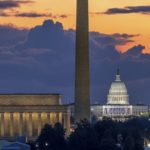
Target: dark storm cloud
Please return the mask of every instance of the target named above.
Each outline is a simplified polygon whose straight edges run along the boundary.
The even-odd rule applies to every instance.
[[[64,95],[65,102],[68,100],[72,101],[74,92],[74,69],[75,63],[74,59],[75,49],[74,51],[75,43],[75,30],[65,30],[60,22],[55,23],[51,20],[46,20],[43,24],[35,27],[28,31],[21,30],[14,27],[0,27],[0,90],[2,92],[45,92],[54,93],[58,92]],[[133,41],[132,38],[139,35],[118,34],[118,33],[109,35],[102,33],[92,32],[90,33],[91,79],[91,96],[92,101],[98,101],[102,103],[106,103],[106,96],[110,85],[114,78],[117,68],[119,67],[121,71],[121,78],[126,82],[130,97],[130,102],[147,102],[150,97],[149,93],[150,83],[150,72],[149,68],[150,64],[150,54],[143,54],[144,46],[140,45],[134,46],[125,53],[119,53],[116,49],[116,45],[123,45]],[[12,44],[3,44],[3,43],[9,35],[12,40]],[[15,39],[12,35],[18,35]],[[5,39],[2,43],[3,37],[5,37]]]
[[[138,56],[142,54],[142,51],[146,48],[142,45],[138,45],[136,46],[135,46],[130,49],[126,52],[125,51],[124,55],[133,56],[133,57]]]
[[[24,4],[33,3],[33,1],[27,0],[0,0],[0,9],[4,10],[5,9],[16,8],[21,6],[21,4]]]
[[[95,42],[97,42],[98,45],[104,45],[106,46],[111,45],[109,46],[113,45],[111,46],[116,45],[122,45],[126,44],[130,42],[134,42],[134,41],[130,39],[136,36],[139,36],[137,35],[122,34],[116,33],[111,35],[107,34],[92,32],[91,33],[92,40],[91,38],[92,41],[94,38]]]
[[[129,7],[121,8],[111,8],[106,11],[105,14],[110,14],[108,15],[115,14],[122,14],[137,13],[146,14],[150,14],[150,6],[127,6]]]
[[[9,46],[13,46],[18,43],[24,41],[27,36],[28,30],[24,29],[19,29],[16,27],[12,25],[0,25],[0,47]]]
[[[22,88],[26,93],[26,91],[31,92],[35,92],[39,91],[44,92],[50,92],[54,93],[58,92],[63,93],[64,91],[61,92],[62,88],[64,90],[70,91],[70,84],[73,84],[73,71],[74,71],[72,67],[74,62],[73,57],[74,53],[73,52],[74,42],[71,38],[73,33],[71,30],[66,32],[63,28],[61,23],[55,23],[52,21],[45,21],[42,26],[36,26],[35,28],[31,29],[29,33],[28,32],[28,37],[22,40],[22,45],[20,42],[13,45],[15,46],[10,48],[6,45],[0,47],[0,71],[2,72],[0,75],[0,83],[4,83],[6,81],[2,89],[0,87],[0,91],[7,91],[4,87],[10,87],[13,83],[14,87],[11,92],[17,91],[22,92]],[[19,87],[22,82],[21,89]],[[72,92],[68,92],[72,94],[70,95],[74,94]],[[71,63],[72,65],[67,65]],[[67,76],[65,75],[67,72]]]
[[[18,46],[22,46],[26,48],[46,48],[50,49],[55,50],[59,49],[62,50],[62,48],[68,50],[69,52],[70,45],[72,50],[72,43],[70,41],[69,35],[67,31],[64,30],[62,24],[59,22],[54,23],[52,20],[45,20],[42,26],[37,26],[31,29],[28,35],[26,42]]]

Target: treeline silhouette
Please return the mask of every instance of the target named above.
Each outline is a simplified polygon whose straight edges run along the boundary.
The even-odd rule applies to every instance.
[[[60,123],[56,123],[53,128],[51,125],[47,124],[44,127],[41,132],[41,133],[35,142],[31,144],[32,150],[144,150],[144,145],[147,140],[144,139],[150,139],[150,121],[146,118],[135,118],[124,122],[119,122],[113,121],[109,119],[104,119],[95,123],[92,124],[85,120],[84,120],[77,124],[73,132],[67,137],[65,135],[65,131],[63,127]]]

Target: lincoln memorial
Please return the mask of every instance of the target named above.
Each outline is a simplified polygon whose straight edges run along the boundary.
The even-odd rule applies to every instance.
[[[67,106],[61,104],[61,95],[57,94],[1,94],[0,97],[0,138],[13,138],[19,136],[25,136],[29,138],[30,139],[35,138],[39,135],[41,130],[46,123],[51,124],[52,126],[56,123],[59,122],[63,125],[66,130],[67,134],[69,132],[70,126],[70,114],[69,110]]]

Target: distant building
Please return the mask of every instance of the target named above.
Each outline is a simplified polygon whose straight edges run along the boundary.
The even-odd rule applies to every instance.
[[[114,120],[118,120],[123,121],[125,120],[133,117],[146,116],[149,114],[149,107],[146,105],[141,105],[143,104],[137,105],[130,105],[129,102],[129,97],[125,83],[121,81],[120,76],[119,70],[118,69],[116,76],[116,78],[114,82],[112,82],[107,98],[107,104],[105,105],[92,105],[91,108],[92,116],[95,116],[98,120],[103,118],[104,117],[111,118]]]
[[[67,130],[67,132],[69,132],[70,126],[70,113],[68,107],[69,106],[63,105],[61,103],[61,95],[57,94],[1,94],[0,97],[0,138],[3,139],[12,139],[18,136],[25,136],[30,139],[34,139],[35,138],[39,135],[41,130],[46,123],[53,125],[57,122],[58,122],[62,123]]]
[[[96,104],[91,105],[91,118],[95,120],[100,120],[104,118],[110,118],[114,120],[123,121],[127,120],[127,119],[135,117],[139,117],[148,116],[149,114],[149,106],[147,105],[142,104],[132,105],[129,102],[129,97],[127,89],[125,83],[121,81],[120,76],[119,69],[117,72],[115,81],[111,84],[107,97],[107,103],[106,105]],[[71,119],[73,123],[74,117],[74,106],[73,104],[69,106],[69,107],[71,111]]]
[[[61,95],[57,94],[0,94],[0,139],[13,139],[19,136],[25,136],[29,139],[35,139],[40,134],[41,130],[46,123],[53,125],[57,122],[62,123],[68,134],[70,130],[70,125],[74,120],[75,113],[74,112],[74,105],[61,105]],[[117,120],[123,121],[133,117],[141,116],[145,116],[149,115],[149,106],[140,104],[138,105],[129,105],[129,96],[125,84],[121,81],[119,71],[118,71],[116,76],[116,80],[112,83],[107,97],[107,105],[101,105],[99,104],[95,105],[91,105],[91,112],[92,118],[96,118],[97,121],[105,117],[110,118]]]

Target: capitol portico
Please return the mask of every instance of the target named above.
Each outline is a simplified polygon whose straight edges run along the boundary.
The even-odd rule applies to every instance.
[[[69,110],[67,106],[61,104],[61,96],[58,94],[5,94],[1,95],[0,96],[0,123],[1,121],[0,128],[0,138],[8,138],[20,136],[25,136],[32,139],[32,138],[36,137],[40,134],[41,130],[46,123],[53,125],[58,122],[62,123],[63,124],[65,129],[69,132],[70,126],[70,114]]]

